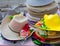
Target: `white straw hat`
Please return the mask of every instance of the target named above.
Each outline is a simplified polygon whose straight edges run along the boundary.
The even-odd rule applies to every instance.
[[[10,41],[15,40],[13,41],[23,40],[25,38],[22,37],[17,33],[11,30],[8,26],[11,20],[9,17],[10,16],[6,16],[3,20],[1,26],[2,30],[1,33],[2,31],[2,36],[8,40],[12,40]],[[31,34],[27,36],[27,38],[31,36],[32,35],[32,31]]]

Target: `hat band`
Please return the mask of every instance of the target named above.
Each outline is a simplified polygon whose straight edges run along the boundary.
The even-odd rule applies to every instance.
[[[19,34],[20,33],[13,30],[9,27],[9,26],[8,24],[9,29],[14,32]]]

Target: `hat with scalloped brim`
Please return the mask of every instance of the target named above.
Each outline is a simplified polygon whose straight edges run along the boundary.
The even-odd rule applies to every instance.
[[[58,14],[51,14],[49,15],[45,14],[43,20],[40,21],[35,24],[35,27],[43,30],[54,31],[60,31],[60,18]]]
[[[32,6],[42,6],[47,5],[53,2],[55,0],[27,0],[26,3]]]

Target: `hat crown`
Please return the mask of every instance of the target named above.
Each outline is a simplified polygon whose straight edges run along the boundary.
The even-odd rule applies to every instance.
[[[42,6],[47,5],[53,2],[55,0],[29,0],[25,1],[28,2],[26,3],[32,6]]]
[[[24,25],[28,23],[27,18],[25,16],[21,16],[17,15],[19,16],[14,16],[14,17],[9,24],[10,29],[14,31],[15,32],[20,32],[24,26]]]

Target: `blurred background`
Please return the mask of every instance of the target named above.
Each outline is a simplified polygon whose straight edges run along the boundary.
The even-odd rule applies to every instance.
[[[17,14],[23,12],[27,12],[26,4],[26,0],[0,0],[0,23],[1,21],[6,15],[10,15]],[[56,0],[58,4],[59,6],[60,4],[60,0]]]

